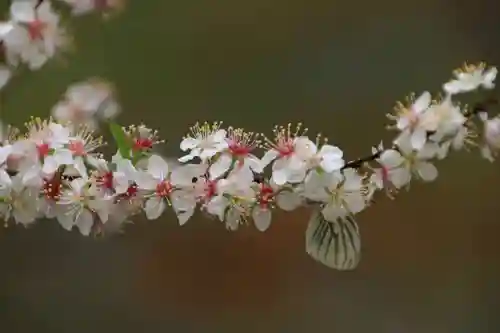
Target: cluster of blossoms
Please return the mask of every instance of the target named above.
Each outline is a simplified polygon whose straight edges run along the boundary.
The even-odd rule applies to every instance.
[[[270,228],[274,208],[290,211],[302,206],[312,206],[313,213],[306,232],[306,250],[312,257],[328,266],[343,270],[355,268],[360,259],[360,236],[354,217],[373,203],[374,194],[379,191],[391,197],[415,179],[429,182],[436,179],[438,172],[433,162],[446,157],[450,151],[479,145],[482,156],[491,162],[500,149],[500,117],[489,118],[487,104],[479,104],[470,108],[455,102],[456,95],[483,88],[492,90],[498,69],[481,64],[465,65],[454,73],[453,79],[443,85],[443,96],[433,98],[428,91],[396,105],[395,113],[388,116],[397,135],[388,148],[379,143],[368,156],[346,162],[343,151],[318,134],[312,141],[302,124],[275,127],[271,137],[231,127],[223,128],[221,123],[203,123],[194,125],[179,145],[184,154],[179,158],[164,158],[154,147],[163,142],[155,131],[143,125],[122,127],[111,120],[120,110],[111,85],[97,78],[71,85],[60,102],[55,105],[50,119],[31,119],[23,131],[0,124],[0,219],[27,226],[43,218],[55,218],[63,228],[70,230],[75,227],[84,235],[116,232],[135,215],[143,213],[150,220],[159,218],[168,206],[173,209],[180,225],[186,224],[197,209],[220,221],[230,230],[237,230],[241,225],[253,223],[260,232]],[[0,25],[0,38],[4,47],[7,66],[0,71],[7,82],[12,68],[22,63],[33,69],[39,68],[61,48],[68,40],[49,1],[16,0],[11,5],[11,21]],[[95,9],[118,7],[121,2],[109,0],[67,0],[76,15]],[[118,148],[116,154],[108,159],[98,152],[104,141],[98,134],[99,122],[106,122]],[[480,133],[473,119],[480,119]],[[255,155],[260,149],[262,158]]]
[[[38,70],[49,60],[70,49],[72,45],[72,40],[61,20],[61,15],[55,10],[51,0],[13,0],[10,7],[9,20],[0,23],[0,40],[1,48],[6,64],[0,67],[0,88],[4,86],[10,78],[12,71],[21,65],[25,65],[31,70]],[[99,11],[105,15],[109,15],[123,6],[123,0],[58,0],[57,2],[71,6],[71,14],[76,15],[82,15],[94,11]]]

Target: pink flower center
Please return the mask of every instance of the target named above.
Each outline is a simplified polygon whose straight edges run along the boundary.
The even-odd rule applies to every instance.
[[[46,157],[49,154],[50,150],[49,145],[46,143],[41,143],[36,146],[39,158],[42,159]]]
[[[151,149],[153,145],[153,141],[148,138],[139,138],[135,140],[134,145],[134,150],[138,150]]]
[[[47,25],[46,23],[41,21],[37,19],[35,19],[35,20],[28,23],[27,28],[29,36],[32,41],[42,40],[43,38],[43,33]]]
[[[289,139],[285,140],[280,140],[277,145],[276,150],[278,151],[281,158],[286,157],[288,157],[294,153],[294,148],[293,141],[292,139]]]
[[[136,184],[133,184],[129,186],[125,194],[126,197],[128,198],[132,197],[136,195],[138,191],[138,188]]]
[[[71,141],[69,144],[69,149],[73,154],[75,156],[84,156],[86,155],[85,146],[83,142],[81,141]]]
[[[172,192],[173,188],[170,182],[166,181],[163,181],[157,185],[156,190],[156,195],[160,197],[166,197]]]
[[[105,189],[113,189],[113,173],[111,172],[107,172],[102,176],[100,177],[99,182]]]
[[[44,197],[50,200],[57,201],[59,200],[62,186],[62,182],[61,178],[57,175],[52,178],[52,179],[48,180],[44,180],[43,185],[43,189],[42,189]]]
[[[259,203],[262,208],[266,208],[274,198],[274,191],[270,186],[263,184],[260,185]]]
[[[381,168],[381,173],[382,179],[384,183],[388,181],[389,179],[389,171],[387,167],[383,166]]]
[[[205,195],[206,199],[209,199],[216,195],[217,189],[217,181],[213,181],[207,180],[205,190]]]
[[[245,145],[243,145],[237,142],[233,142],[229,144],[229,149],[232,155],[240,157],[243,157],[248,155],[252,149],[252,148]]]

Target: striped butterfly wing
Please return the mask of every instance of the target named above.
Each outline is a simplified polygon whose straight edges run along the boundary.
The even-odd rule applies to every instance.
[[[314,259],[331,268],[343,271],[352,270],[356,268],[360,260],[361,254],[361,243],[359,229],[354,219],[350,217],[332,222],[325,220],[320,210],[315,210],[310,219],[306,232],[306,252]]]

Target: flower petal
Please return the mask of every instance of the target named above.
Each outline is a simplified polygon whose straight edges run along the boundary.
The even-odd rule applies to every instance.
[[[258,230],[262,232],[266,231],[269,227],[271,223],[271,218],[272,218],[270,210],[266,208],[262,208],[258,206],[253,209],[252,213],[252,217],[254,221],[255,225]]]

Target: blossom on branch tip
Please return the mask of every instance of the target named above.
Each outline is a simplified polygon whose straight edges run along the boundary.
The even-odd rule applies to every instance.
[[[486,70],[486,63],[481,63],[477,65],[465,64],[462,67],[454,71],[455,79],[452,80],[443,85],[443,89],[449,94],[455,94],[469,92],[478,88],[481,86],[486,89],[490,89],[494,88],[494,81],[498,72],[496,67],[492,67]]]

